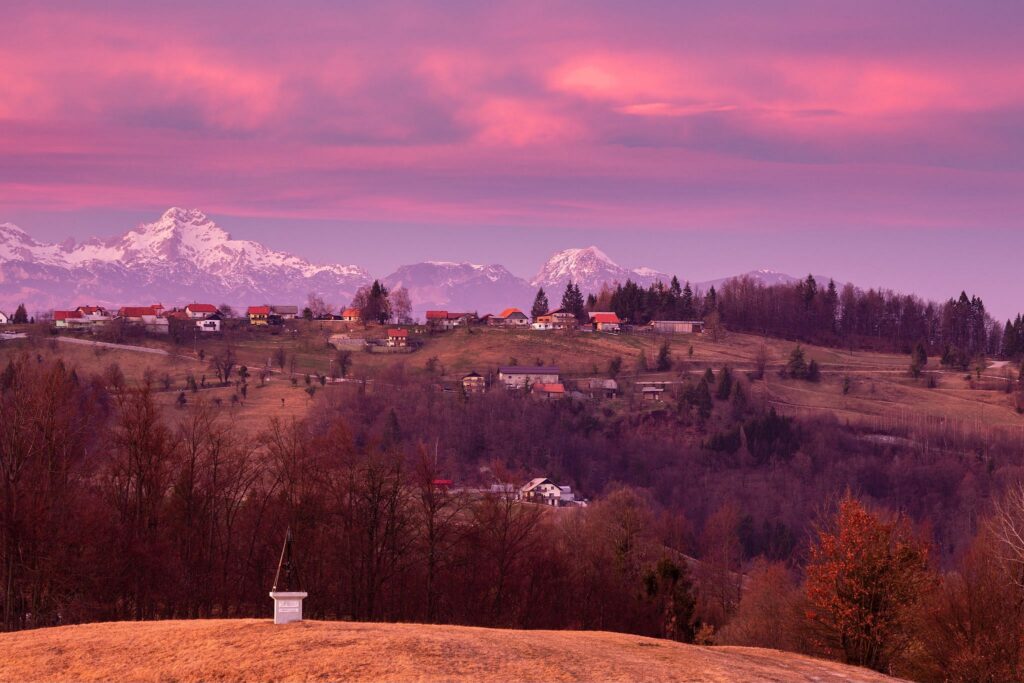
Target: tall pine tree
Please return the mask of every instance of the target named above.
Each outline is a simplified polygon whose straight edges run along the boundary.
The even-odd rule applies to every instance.
[[[537,292],[531,311],[531,315],[535,320],[549,311],[550,307],[548,298],[542,286]]]

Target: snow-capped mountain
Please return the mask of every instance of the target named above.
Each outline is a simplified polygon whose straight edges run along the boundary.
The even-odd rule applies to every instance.
[[[495,264],[485,265],[434,261],[402,266],[384,279],[384,284],[390,288],[404,287],[408,290],[415,314],[422,318],[426,310],[443,310],[463,312],[495,313],[512,306],[523,308],[532,302],[534,290],[525,280],[513,274],[503,266]]]
[[[367,272],[353,265],[316,265],[293,255],[274,251],[257,242],[233,239],[200,211],[171,208],[153,223],[143,224],[118,237],[106,240],[93,239],[79,245],[70,240],[59,244],[40,244],[14,225],[0,224],[0,305],[11,306],[24,300],[39,308],[70,306],[85,302],[112,305],[169,300],[179,302],[202,300],[214,303],[304,302],[309,292],[317,292],[330,301],[346,304],[359,286],[371,280]]]
[[[672,277],[649,268],[628,269],[617,264],[606,254],[594,245],[593,247],[566,249],[551,256],[530,283],[535,287],[543,287],[548,290],[549,298],[554,294],[560,294],[570,280],[578,284],[584,293],[597,293],[603,284],[613,286],[615,282],[624,283],[628,279],[645,286],[659,279],[667,283]]]

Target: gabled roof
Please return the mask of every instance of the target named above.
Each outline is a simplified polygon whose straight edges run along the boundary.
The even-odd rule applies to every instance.
[[[546,313],[545,315],[550,316],[552,316],[558,314],[562,314],[569,313],[566,309],[562,308],[558,308],[560,309],[553,310]]]
[[[447,319],[449,315],[447,311],[435,310],[428,310],[426,313],[426,320],[432,320]]]
[[[594,312],[590,314],[591,322],[601,324],[619,324],[622,322],[615,312]]]
[[[269,306],[250,306],[247,310],[247,315],[260,315],[269,316],[271,311]]]
[[[535,478],[522,487],[521,492],[528,492],[533,490],[539,486],[545,483],[553,485],[555,484],[549,479],[547,478]]]
[[[398,337],[396,338],[408,337],[409,333],[408,329],[388,329],[388,337]]]
[[[504,319],[516,314],[522,315],[524,318],[525,316],[520,309],[516,308],[507,308],[500,314],[494,317],[496,317]]]
[[[120,309],[118,313],[119,317],[131,318],[134,317],[153,316],[157,316],[157,309],[151,306],[127,306]]]
[[[531,390],[536,393],[561,394],[565,394],[565,388],[563,384],[559,383],[539,383],[533,385]]]
[[[482,380],[482,375],[481,375],[475,371],[473,371],[468,374],[463,376],[463,380],[465,380],[471,378],[481,378]]]
[[[270,308],[274,313],[281,314],[290,315],[298,313],[298,307],[293,305],[271,305]]]
[[[505,366],[497,368],[501,374],[552,374],[556,375],[560,374],[558,366]]]
[[[76,310],[80,312],[85,315],[90,315],[102,312],[103,309],[97,306],[79,306]]]
[[[213,304],[193,303],[185,307],[186,311],[197,313],[216,313],[218,309]]]
[[[354,308],[346,308],[341,314],[342,317],[357,317],[355,318],[361,317],[361,313],[360,309]]]
[[[83,317],[82,313],[76,310],[74,311],[56,311],[56,309],[53,313],[53,317],[55,321],[74,319],[82,319]]]
[[[165,314],[164,317],[168,319],[183,320],[191,320],[187,312],[182,310],[174,311]]]

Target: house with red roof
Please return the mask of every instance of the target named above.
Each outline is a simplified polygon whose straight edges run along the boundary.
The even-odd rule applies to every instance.
[[[591,323],[597,331],[615,332],[620,331],[622,322],[615,312],[590,312],[589,316]]]
[[[467,313],[452,312],[440,310],[432,310],[426,312],[426,322],[428,327],[435,329],[449,330],[454,328],[469,325],[473,318],[473,314]]]
[[[191,303],[185,307],[184,311],[187,315],[189,319],[196,320],[202,320],[218,313],[217,307],[211,304],[205,303]]]
[[[541,398],[549,399],[564,398],[566,394],[564,384],[560,383],[539,383],[531,385],[531,393]]]
[[[361,322],[361,311],[356,308],[347,308],[342,311],[340,317],[342,321],[352,323],[357,323]]]
[[[247,310],[247,315],[250,325],[255,326],[267,326],[269,323],[269,319],[271,312],[270,305],[264,305],[262,306],[250,306]]]
[[[87,324],[82,313],[77,310],[55,310],[53,313],[53,320],[57,328],[64,328],[81,327]]]
[[[387,346],[392,347],[404,347],[408,346],[409,336],[409,330],[398,328],[393,329],[389,329],[387,333]]]
[[[488,324],[492,326],[516,328],[524,328],[529,326],[530,322],[529,318],[518,308],[507,308],[498,315],[492,316],[488,320]]]

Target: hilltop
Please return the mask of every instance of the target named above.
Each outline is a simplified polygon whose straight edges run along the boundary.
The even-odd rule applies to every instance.
[[[809,681],[853,681],[876,682],[897,680],[867,670],[779,651],[732,647],[701,647],[619,633],[556,631],[522,631],[446,626],[337,622],[311,622],[275,627],[269,619],[101,623],[53,628],[0,635],[5,657],[0,660],[0,679],[32,681],[89,681],[112,680],[189,682],[239,680],[307,681],[312,680],[377,681],[388,680],[420,681],[597,680],[724,681],[755,680],[786,682]]]

